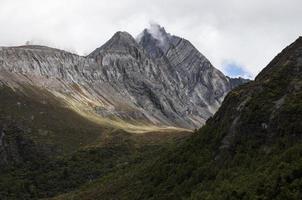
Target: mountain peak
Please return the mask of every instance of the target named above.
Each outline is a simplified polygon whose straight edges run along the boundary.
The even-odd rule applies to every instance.
[[[149,28],[148,29],[144,29],[155,38],[159,40],[162,40],[168,37],[168,36],[172,36],[170,34],[166,32],[165,28],[161,26],[158,24],[151,24]]]
[[[116,51],[121,52],[127,50],[131,47],[137,47],[138,49],[138,44],[134,38],[133,39],[132,35],[127,32],[123,31],[118,31],[103,45],[92,52],[89,56],[90,57],[94,57],[98,56],[101,52],[108,51],[112,52]]]
[[[119,31],[117,32],[113,35],[111,39],[115,38],[113,39],[124,40],[133,40],[134,38],[133,39],[132,35],[125,31]]]
[[[161,26],[158,24],[150,24],[150,27],[143,30],[143,31],[137,38],[137,42],[142,46],[149,52],[150,56],[154,58],[158,58],[165,54],[169,49],[171,47],[172,41],[176,39],[177,37],[170,34],[166,32],[165,28]]]
[[[130,45],[134,45],[136,46],[137,44],[134,38],[127,32],[123,31],[119,31],[115,33],[108,42],[107,42],[100,48],[105,49],[114,49],[124,47]]]
[[[158,41],[162,41],[168,36],[170,36],[170,34],[166,32],[165,28],[161,26],[158,24],[152,23],[154,24],[150,24],[149,28],[145,28],[142,33],[138,35],[137,39],[138,43],[142,38],[144,36],[151,36],[155,39],[160,40]]]

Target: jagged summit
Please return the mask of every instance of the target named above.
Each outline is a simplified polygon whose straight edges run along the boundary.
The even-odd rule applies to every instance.
[[[139,43],[140,41],[144,35],[150,35],[156,39],[158,40],[162,40],[167,39],[172,36],[171,34],[166,32],[165,28],[161,26],[158,24],[150,24],[150,26],[149,28],[145,28],[137,37],[136,39]]]
[[[169,33],[166,32],[165,28],[157,24],[151,24],[149,28],[145,29],[144,30],[137,38],[138,43],[143,46],[150,55],[151,57],[155,58],[159,58],[166,54],[168,50],[176,44],[181,38],[177,37],[178,36],[173,36]]]
[[[138,43],[148,52],[150,56],[156,59],[160,58],[161,59],[166,59],[170,62],[173,67],[181,66],[185,65],[186,67],[189,63],[185,64],[183,63],[190,61],[195,61],[199,62],[199,66],[203,66],[204,63],[209,62],[207,58],[203,54],[197,50],[191,42],[183,38],[171,34],[166,32],[165,28],[157,24],[151,24],[149,28],[144,30],[137,38]],[[189,66],[195,66],[194,63]]]

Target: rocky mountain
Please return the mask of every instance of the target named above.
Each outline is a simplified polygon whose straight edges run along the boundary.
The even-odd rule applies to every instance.
[[[302,37],[286,48],[268,64],[254,80],[233,90],[227,95],[217,113],[212,117],[208,119],[206,125],[194,133],[188,140],[163,148],[155,154],[153,158],[123,170],[119,170],[103,179],[96,181],[68,194],[59,196],[53,199],[151,199],[195,199],[239,199],[302,199],[301,189],[302,185],[302,122]]]
[[[138,42],[147,51],[149,56],[154,59],[156,63],[164,69],[169,79],[174,81],[173,86],[177,87],[172,89],[177,92],[172,96],[178,97],[180,102],[184,102],[185,103],[176,109],[182,114],[180,115],[191,117],[193,122],[198,126],[215,113],[227,92],[231,90],[231,86],[229,80],[220,71],[213,67],[209,61],[188,41],[179,37],[168,34],[163,27],[156,25],[152,25],[151,29],[145,29],[142,34],[139,35]]]
[[[61,50],[44,46],[30,45],[14,47],[0,47],[0,169],[16,165],[23,169],[24,165],[35,166],[37,160],[42,160],[47,163],[59,156],[64,156],[92,146],[121,146],[130,144],[131,151],[146,145],[157,144],[172,138],[181,138],[188,135],[191,130],[202,125],[217,109],[226,93],[232,88],[230,80],[217,70],[187,41],[188,48],[195,52],[198,59],[204,60],[205,64],[200,61],[192,63],[192,69],[188,65],[188,60],[194,60],[187,51],[177,52],[180,63],[176,67],[175,60],[163,54],[164,59],[152,56],[148,48],[157,48],[157,44],[151,42],[143,45],[126,32],[117,32],[109,41],[86,57],[81,56]],[[144,30],[145,38],[150,30]],[[110,169],[109,165],[101,169]],[[182,71],[181,66],[188,69]],[[8,182],[0,177],[0,181]]]
[[[26,87],[34,86],[50,92],[68,107],[83,116],[98,123],[120,128],[134,132],[142,132],[157,129],[178,128],[191,129],[201,126],[209,117],[213,115],[220,105],[224,97],[233,86],[230,80],[213,66],[189,41],[166,33],[163,28],[159,28],[163,37],[161,40],[149,30],[144,30],[138,42],[129,34],[125,32],[117,32],[109,41],[86,57],[80,56],[64,51],[48,47],[31,45],[16,47],[0,47],[0,82],[12,88],[22,90]]]

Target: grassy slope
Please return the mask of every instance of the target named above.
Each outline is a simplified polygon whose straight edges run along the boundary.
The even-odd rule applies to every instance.
[[[7,163],[1,166],[0,173],[0,199],[34,199],[53,196],[62,193],[70,191],[85,183],[101,177],[118,169],[123,168],[133,163],[139,162],[143,159],[151,152],[156,151],[161,144],[180,138],[185,137],[189,133],[183,132],[172,133],[168,131],[160,132],[151,132],[144,134],[135,134],[129,133],[111,126],[104,126],[87,119],[67,107],[57,98],[47,91],[36,88],[28,87],[24,87],[22,90],[14,91],[10,88],[1,85],[0,90],[0,129],[6,133],[3,139],[5,144],[3,149],[0,148],[0,155],[6,157]]]
[[[79,190],[53,198],[57,200],[66,199],[80,200],[91,199],[116,199],[123,200],[129,199],[133,200],[150,199],[156,200],[181,199],[252,199],[302,199],[302,101],[302,75],[301,56],[302,39],[300,39],[277,56],[261,74],[254,81],[236,89],[227,96],[222,106],[213,118],[209,119],[207,124],[186,141],[172,145],[162,150],[160,154],[156,154],[153,158],[110,174],[100,180],[82,186]]]
[[[72,111],[68,109],[61,103],[49,92],[36,88],[24,88],[23,91],[15,91],[5,86],[0,88],[0,100],[1,104],[0,109],[0,118],[2,119],[2,123],[6,124],[14,123],[24,130],[24,134],[39,144],[48,144],[56,148],[57,153],[69,153],[88,144],[95,144],[100,141],[104,134],[110,131],[108,128],[100,126],[76,114]]]

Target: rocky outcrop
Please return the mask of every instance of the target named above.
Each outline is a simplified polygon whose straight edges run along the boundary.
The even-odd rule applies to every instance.
[[[250,79],[246,79],[241,77],[236,78],[232,78],[227,76],[228,79],[230,83],[232,89],[233,89],[243,84],[247,83],[251,81]]]

